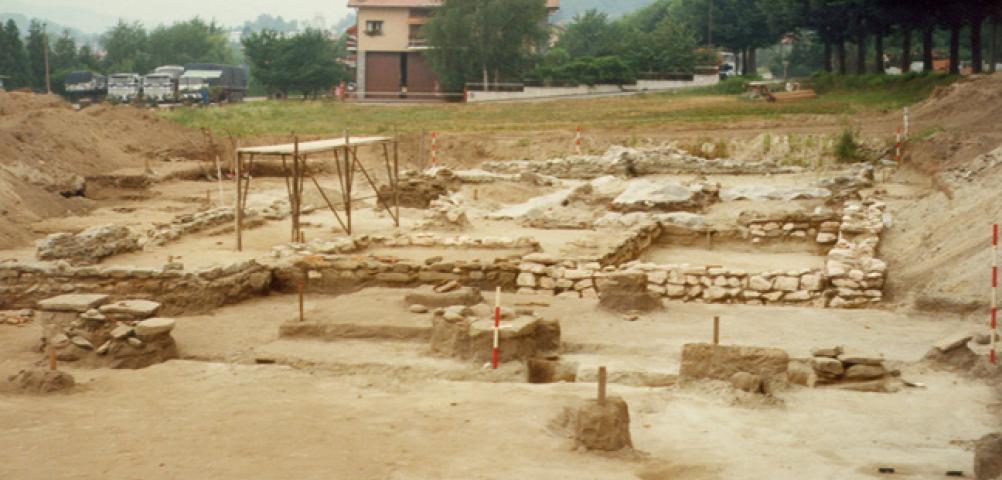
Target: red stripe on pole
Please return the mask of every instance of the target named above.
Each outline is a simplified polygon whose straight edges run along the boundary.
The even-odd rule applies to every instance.
[[[992,270],[992,288],[997,288],[998,284],[998,267],[993,265]]]
[[[993,246],[998,247],[999,231],[998,224],[993,224]]]
[[[997,309],[998,308],[994,307],[991,310],[991,327],[994,331],[997,327]]]

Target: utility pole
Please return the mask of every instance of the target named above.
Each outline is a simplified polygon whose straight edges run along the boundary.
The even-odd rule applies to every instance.
[[[50,74],[49,65],[49,57],[48,53],[49,49],[47,33],[47,24],[43,23],[43,53],[45,68],[45,84],[47,93],[51,94]]]

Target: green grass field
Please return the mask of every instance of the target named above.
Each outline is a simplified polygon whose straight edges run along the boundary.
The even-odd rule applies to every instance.
[[[955,81],[954,77],[936,75],[909,77],[868,76],[856,77],[823,76],[813,77],[811,84],[821,94],[818,99],[776,104],[746,99],[733,93],[743,87],[733,80],[717,86],[679,92],[646,94],[631,96],[531,102],[481,104],[344,104],[331,101],[305,101],[299,100],[251,102],[219,108],[190,108],[164,112],[164,116],[188,127],[209,129],[217,134],[243,137],[274,134],[337,135],[347,130],[362,134],[384,134],[416,132],[420,130],[454,132],[509,132],[572,129],[579,125],[589,129],[643,129],[671,123],[696,124],[709,126],[750,118],[772,118],[794,114],[843,115],[899,108],[925,99],[934,88]]]

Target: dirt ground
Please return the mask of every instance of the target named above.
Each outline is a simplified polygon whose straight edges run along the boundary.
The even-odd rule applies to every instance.
[[[887,299],[880,306],[862,310],[669,302],[664,310],[629,318],[599,308],[596,300],[504,294],[505,306],[528,305],[542,317],[561,321],[562,362],[577,364],[578,383],[527,384],[523,366],[510,362],[495,373],[470,363],[430,355],[426,337],[432,316],[410,312],[402,301],[407,289],[371,288],[344,295],[306,294],[305,319],[343,326],[337,338],[282,338],[278,328],[298,316],[297,297],[275,293],[198,315],[179,317],[173,333],[182,358],[137,371],[77,368],[61,364],[79,383],[72,393],[44,396],[17,395],[0,388],[0,479],[334,478],[410,479],[733,479],[878,478],[878,467],[895,467],[895,478],[940,478],[949,469],[971,473],[973,441],[1002,427],[1002,393],[997,384],[931,368],[920,360],[936,340],[963,332],[983,332],[989,250],[987,225],[1001,214],[996,185],[1002,177],[999,166],[979,170],[970,181],[948,175],[1002,144],[1002,137],[976,106],[995,99],[1002,87],[998,77],[962,83],[913,108],[914,132],[927,131],[904,166],[877,187],[894,219],[879,250],[889,264]],[[77,232],[94,225],[119,224],[143,231],[178,215],[231,204],[233,180],[166,179],[142,190],[110,191],[100,198],[64,197],[57,192],[72,177],[146,165],[165,171],[205,154],[202,135],[116,108],[74,112],[47,100],[0,96],[0,135],[23,136],[0,145],[0,160],[28,154],[30,170],[15,162],[0,162],[0,179],[19,188],[0,195],[0,205],[9,208],[35,200],[42,206],[0,220],[0,259],[32,260],[36,251],[30,242],[53,232]],[[793,387],[777,392],[775,403],[741,396],[723,383],[676,386],[683,344],[710,341],[713,316],[720,316],[722,344],[783,348],[794,359],[808,358],[813,347],[843,345],[855,351],[884,354],[888,366],[914,385],[893,393],[862,393],[830,388]],[[572,257],[616,241],[608,230],[532,230],[513,220],[487,220],[489,213],[559,189],[518,183],[463,186],[473,227],[452,235],[536,237],[544,252]],[[290,236],[288,219],[266,221],[245,231],[243,252],[236,252],[228,224],[190,235],[162,246],[105,259],[104,264],[160,267],[170,259],[192,269],[244,259],[267,260]],[[565,407],[595,395],[594,374],[601,365],[613,372],[609,390],[629,402],[634,450],[615,453],[583,452],[549,425]],[[658,131],[592,132],[587,150],[601,153],[608,145],[708,138],[761,144],[762,134],[828,135],[840,129],[840,118],[795,116],[723,125],[672,125]],[[825,258],[805,249],[757,251],[728,244],[713,248],[655,245],[640,260],[662,263],[721,264],[750,271],[822,267]],[[445,137],[446,164],[474,166],[487,159],[540,159],[566,155],[565,131],[533,134]],[[0,373],[7,375],[40,362],[38,324],[0,325]],[[34,151],[29,138],[9,127],[18,122],[44,122],[59,129],[67,115],[83,117],[92,130]],[[364,253],[419,260],[433,256],[490,262],[517,250],[378,248]],[[821,202],[737,201],[719,203],[704,214],[710,223],[734,223],[742,211],[774,212],[793,207],[812,209]],[[832,171],[810,171],[798,175],[709,176],[725,188],[745,185],[808,186]],[[342,235],[318,194],[308,193],[306,202],[319,208],[303,217],[307,239],[332,239]],[[357,235],[396,233],[391,218],[368,203],[354,210]],[[280,177],[255,177],[247,206],[262,208],[287,195]],[[896,114],[870,114],[859,120],[866,135],[883,138],[896,127]],[[424,211],[404,208],[400,232],[422,231]],[[104,160],[72,168],[45,160],[62,149],[71,162],[77,155]],[[101,124],[126,128],[117,122],[133,122],[117,140]],[[329,190],[337,183],[330,171],[316,177]],[[663,175],[660,180],[685,182],[694,175]],[[485,318],[491,309],[482,303],[473,310]],[[989,347],[971,344],[979,355]]]
[[[286,478],[291,469],[301,478],[695,478],[872,478],[878,466],[894,466],[902,478],[929,478],[954,469],[970,469],[969,442],[997,427],[1000,404],[988,385],[916,366],[904,367],[902,376],[927,387],[886,394],[800,388],[781,393],[782,405],[737,404],[715,386],[691,388],[642,388],[613,384],[609,390],[629,401],[635,452],[601,455],[575,451],[571,442],[546,428],[563,407],[594,394],[592,383],[529,385],[518,382],[448,381],[434,378],[464,367],[447,360],[427,357],[420,343],[352,340],[331,343],[277,340],[277,324],[295,317],[294,297],[268,297],[199,317],[181,318],[175,334],[186,358],[138,371],[70,370],[82,385],[77,393],[44,397],[0,396],[0,423],[6,427],[0,446],[10,456],[0,467],[3,478],[92,478],[96,474],[118,478]],[[677,364],[681,342],[706,340],[711,315],[724,314],[724,343],[780,346],[799,356],[815,345],[841,343],[883,353],[892,361],[912,362],[930,342],[951,331],[972,326],[961,320],[930,317],[916,318],[889,312],[828,312],[815,309],[674,305],[667,311],[632,323],[578,302],[556,300],[540,314],[563,318],[564,341],[611,353],[601,360],[615,370],[630,363],[666,370]],[[376,289],[334,298],[307,298],[307,318],[324,315],[361,325],[394,316],[393,323],[427,322],[428,318],[404,312],[400,291]],[[1,350],[26,357],[38,333],[27,327],[0,330]],[[254,358],[285,352],[309,361],[285,365],[253,365]],[[0,364],[8,370],[20,363],[6,357]],[[776,335],[795,323],[795,333]]]

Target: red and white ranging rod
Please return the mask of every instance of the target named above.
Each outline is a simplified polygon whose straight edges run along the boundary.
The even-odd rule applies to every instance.
[[[989,355],[990,362],[994,365],[997,361],[997,355],[996,351],[998,331],[997,315],[998,285],[998,256],[999,228],[999,224],[993,224],[992,239],[992,289],[991,298],[990,329],[991,349]]]
[[[493,336],[493,342],[491,366],[493,370],[498,368],[499,354],[499,333],[501,313],[500,308],[500,298],[501,288],[497,286],[495,300]]]

